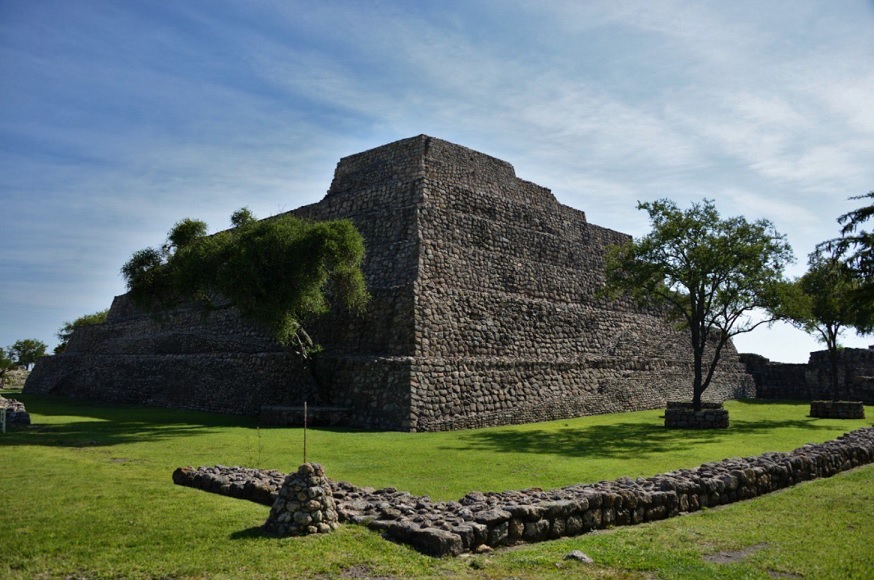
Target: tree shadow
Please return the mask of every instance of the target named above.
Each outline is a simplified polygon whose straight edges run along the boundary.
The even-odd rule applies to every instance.
[[[201,426],[170,426],[148,422],[134,421],[77,421],[68,423],[44,424],[36,424],[11,432],[12,436],[0,439],[0,445],[30,445],[60,447],[100,447],[148,441],[154,441],[194,435],[209,432],[211,429]]]
[[[255,418],[238,415],[226,415],[196,410],[144,405],[139,404],[47,395],[35,395],[21,394],[14,397],[26,405],[28,412],[46,416],[77,416],[90,417],[100,420],[112,420],[119,416],[130,417],[137,417],[146,422],[159,422],[163,424],[193,424],[205,426],[254,426],[258,423]]]
[[[217,427],[238,426],[256,428],[257,420],[248,417],[219,415],[195,411],[110,403],[99,401],[42,395],[19,395],[14,398],[24,403],[31,418],[32,425],[8,432],[6,437],[0,438],[0,445],[31,445],[69,447],[109,446],[127,443],[168,439],[208,433]],[[51,422],[40,422],[40,417],[53,417]]]
[[[729,430],[692,430],[666,429],[663,425],[655,423],[625,422],[576,428],[570,427],[554,430],[541,429],[524,431],[496,429],[469,432],[459,435],[458,445],[451,448],[456,451],[471,450],[505,453],[557,454],[575,458],[596,459],[620,458],[668,452],[682,452],[703,444],[728,442],[741,436],[765,433],[775,429],[791,428],[815,431],[833,429],[829,426],[816,424],[810,419],[757,421],[732,420]]]

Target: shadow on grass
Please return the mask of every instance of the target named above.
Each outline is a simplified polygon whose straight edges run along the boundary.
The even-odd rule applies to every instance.
[[[831,430],[828,426],[815,424],[811,419],[792,420],[758,420],[754,421],[732,420],[730,430],[689,430],[667,429],[662,425],[651,422],[625,422],[576,428],[532,430],[488,430],[465,433],[460,435],[454,450],[475,450],[502,453],[556,454],[577,458],[599,459],[618,458],[688,450],[703,444],[729,443],[745,436],[765,433],[773,430],[792,428],[812,431]]]
[[[108,446],[125,443],[160,440],[205,433],[217,427],[256,427],[257,423],[253,418],[212,414],[196,411],[119,404],[41,395],[18,395],[14,397],[24,403],[31,417],[32,424],[9,432],[6,437],[0,438],[0,445],[22,444],[67,447]]]
[[[255,539],[264,538],[268,539],[272,538],[275,539],[275,536],[268,535],[262,526],[254,526],[252,527],[234,532],[230,535],[230,539],[235,540]]]

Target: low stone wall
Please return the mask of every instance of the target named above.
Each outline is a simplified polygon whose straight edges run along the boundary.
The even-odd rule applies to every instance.
[[[194,488],[213,493],[239,499],[244,499],[268,506],[272,506],[286,477],[284,473],[274,470],[263,470],[240,467],[228,467],[220,465],[212,467],[200,467],[196,469],[189,467],[178,468],[173,472],[172,477],[174,484]]]
[[[668,402],[665,412],[665,427],[670,428],[693,429],[727,429],[729,425],[729,414],[720,403],[701,403],[701,410],[696,412],[691,402]]]
[[[6,409],[6,421],[7,427],[12,426],[25,426],[31,424],[31,420],[24,404],[17,400],[13,399],[8,399],[0,396],[0,409]]]
[[[830,476],[874,461],[874,428],[862,428],[825,443],[806,445],[789,453],[775,452],[748,458],[734,458],[646,478],[625,478],[588,485],[575,485],[548,491],[537,489],[486,493],[472,492],[456,502],[436,502],[391,488],[376,490],[334,481],[331,485],[340,521],[361,524],[382,532],[387,538],[408,544],[423,553],[435,556],[456,555],[471,551],[486,551],[497,547],[577,535],[596,529],[660,520],[683,513],[751,498],[813,479]],[[249,484],[242,483],[236,468],[182,468],[174,472],[174,483],[209,489],[237,497]],[[216,485],[209,481],[217,470],[223,483]],[[267,477],[258,480],[260,485],[275,479]]]
[[[820,418],[849,419],[864,419],[864,404],[860,401],[812,401],[810,408],[810,416]]]

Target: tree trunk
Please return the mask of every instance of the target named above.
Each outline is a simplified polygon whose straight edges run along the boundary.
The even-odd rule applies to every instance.
[[[703,350],[696,347],[694,350],[694,367],[693,390],[693,397],[692,401],[693,405],[693,410],[698,413],[701,409],[701,399],[703,392]]]
[[[323,395],[324,389],[321,379],[312,358],[307,358],[304,363],[316,387],[312,395],[313,402],[320,405],[325,403]]]
[[[298,342],[297,349],[303,365],[309,374],[315,386],[315,390],[310,392],[309,396],[304,395],[305,401],[310,398],[314,403],[322,405],[325,402],[323,397],[324,387],[311,352],[315,345],[308,333],[301,327],[295,335]]]

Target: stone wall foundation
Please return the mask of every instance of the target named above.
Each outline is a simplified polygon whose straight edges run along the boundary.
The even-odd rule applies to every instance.
[[[826,477],[874,462],[874,428],[862,428],[821,444],[809,444],[787,453],[773,452],[746,458],[733,458],[645,478],[621,478],[617,480],[544,491],[539,489],[485,493],[471,492],[458,501],[436,502],[391,488],[361,488],[345,482],[330,482],[330,488],[340,521],[364,525],[395,541],[406,543],[428,555],[441,556],[480,551],[483,545],[493,548],[578,535],[593,530],[660,520],[699,510],[753,498],[806,481]],[[180,468],[172,475],[175,483],[244,498],[251,472],[238,468]],[[273,481],[275,498],[280,484],[275,476],[259,476],[251,489],[263,487],[265,481]],[[262,494],[248,498],[270,506]]]
[[[864,406],[861,401],[812,401],[810,408],[810,416],[820,418],[845,419],[865,419]]]

